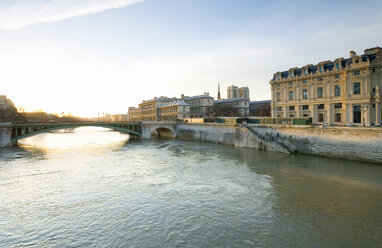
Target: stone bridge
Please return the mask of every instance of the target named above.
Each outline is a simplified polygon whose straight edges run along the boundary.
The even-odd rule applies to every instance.
[[[168,138],[177,136],[176,135],[176,131],[177,123],[175,122],[142,122],[141,125],[141,137],[144,139],[149,139],[153,136],[164,137],[168,137]]]

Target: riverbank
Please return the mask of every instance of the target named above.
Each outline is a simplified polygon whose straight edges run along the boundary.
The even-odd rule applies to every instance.
[[[290,153],[297,153],[352,160],[365,161],[375,163],[382,163],[382,128],[364,127],[327,127],[323,128],[319,126],[264,125],[242,125],[238,126],[232,125],[210,124],[178,124],[176,134],[177,138],[185,140],[193,140],[210,142],[252,148],[261,150]]]

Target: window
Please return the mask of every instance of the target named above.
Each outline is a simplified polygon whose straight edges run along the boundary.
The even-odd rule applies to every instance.
[[[360,82],[355,82],[354,85],[353,90],[354,88],[353,93],[354,94],[360,94],[361,93]]]
[[[289,85],[293,85],[293,82],[289,82]]]
[[[339,85],[335,85],[335,96],[341,96],[341,86]]]
[[[292,118],[295,116],[292,114],[290,114],[289,117]]]
[[[321,110],[325,108],[325,105],[323,104],[319,104],[318,103],[317,108]]]
[[[358,71],[354,71],[354,75],[360,75],[360,70],[356,70]]]
[[[335,113],[335,122],[341,122],[341,113]]]
[[[277,92],[277,101],[281,101],[281,93],[279,92]]]
[[[303,74],[306,75],[307,75],[307,70],[305,69],[303,69]]]
[[[318,114],[318,122],[323,122],[324,120],[324,115],[322,114]]]
[[[293,76],[293,72],[290,72],[290,78],[294,77]]]
[[[376,105],[375,104],[372,105],[373,107],[374,110]]]
[[[373,87],[372,92],[375,93],[376,91],[375,87],[374,89]]]
[[[318,77],[317,80],[319,81],[323,81],[323,78],[322,77]]]
[[[308,117],[308,114],[303,114],[303,117]]]
[[[282,111],[282,107],[277,107],[277,111],[281,112]]]
[[[335,109],[342,109],[342,103],[335,103],[334,106]]]
[[[336,79],[340,78],[340,74],[338,74],[336,75],[335,76]]]
[[[319,72],[322,72],[323,70],[323,66],[320,66],[319,68]]]
[[[317,90],[317,96],[318,98],[322,98],[323,96],[323,87],[318,87]]]
[[[302,105],[302,110],[309,110],[309,105]]]
[[[336,68],[339,69],[340,68],[340,64],[338,63],[336,63]]]
[[[289,111],[294,111],[295,110],[295,106],[289,106]]]
[[[289,91],[289,99],[290,101],[293,100],[294,92],[293,91]]]
[[[308,97],[308,93],[307,89],[303,89],[302,92],[302,97],[303,99],[307,99]]]
[[[307,80],[303,80],[304,85],[306,82],[307,84]]]

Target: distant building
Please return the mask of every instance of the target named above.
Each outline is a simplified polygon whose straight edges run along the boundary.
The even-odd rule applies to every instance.
[[[159,119],[158,110],[161,106],[166,105],[177,100],[176,98],[168,98],[162,96],[158,98],[156,97],[153,99],[145,101],[139,104],[139,109],[141,112],[142,117],[142,121],[158,121]]]
[[[271,117],[271,100],[266,100],[262,101],[254,101],[249,103],[250,115],[250,116],[265,117]]]
[[[190,105],[182,101],[176,101],[159,107],[158,112],[158,121],[176,121],[179,119],[190,118]]]
[[[127,117],[128,115],[128,121],[131,122],[138,122],[142,121],[142,115],[140,109],[135,107],[129,107]]]
[[[190,117],[193,118],[203,118],[208,117],[211,111],[211,109],[214,103],[214,101],[213,97],[209,96],[209,93],[204,93],[203,95],[199,95],[190,97],[184,97],[182,94],[182,100],[183,98],[185,103],[189,104],[190,108]]]
[[[358,55],[353,51],[350,52],[350,59],[339,58],[332,61],[327,61],[321,62],[316,65],[307,65],[301,68],[292,68],[287,71],[275,73],[272,80],[270,82],[272,94],[272,100],[271,105],[272,113],[272,117],[312,117],[314,123],[341,124],[355,124],[362,125],[381,124],[382,56],[382,50],[379,46],[375,48],[366,49],[363,55]]]
[[[128,118],[127,120],[127,115],[125,114],[116,114],[112,115],[112,122],[127,122]]]
[[[244,98],[248,99],[250,98],[249,95],[249,88],[247,87],[243,87],[239,88],[239,96],[240,98]]]
[[[245,98],[233,98],[229,99],[226,99],[218,101],[215,101],[214,104],[215,115],[222,116],[232,116],[237,115],[240,117],[244,117],[249,115],[249,99]],[[233,113],[231,112],[234,111]]]
[[[239,90],[238,86],[230,85],[232,86],[228,86],[227,91],[227,99],[239,98],[240,97]]]
[[[111,122],[112,120],[112,115],[109,113],[105,113],[103,117],[103,121],[106,122]]]

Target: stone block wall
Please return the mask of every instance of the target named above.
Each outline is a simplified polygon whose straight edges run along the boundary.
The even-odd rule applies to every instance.
[[[11,141],[12,130],[11,128],[6,126],[0,125],[0,147],[3,147],[12,146],[12,139]]]

